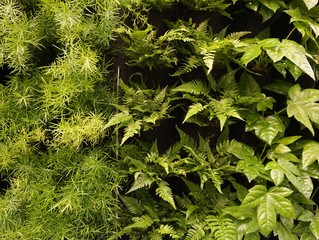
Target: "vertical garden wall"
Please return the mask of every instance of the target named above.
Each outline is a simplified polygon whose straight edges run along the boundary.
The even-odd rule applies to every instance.
[[[318,186],[319,170],[319,93],[317,81],[319,77],[319,0],[77,0],[1,0],[0,5],[0,159],[0,239],[151,239],[176,239],[257,240],[261,239],[296,240],[319,240]]]

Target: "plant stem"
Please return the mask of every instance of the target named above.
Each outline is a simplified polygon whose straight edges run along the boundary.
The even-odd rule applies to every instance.
[[[296,28],[297,27],[294,27],[287,36],[286,39],[289,39],[290,36]]]

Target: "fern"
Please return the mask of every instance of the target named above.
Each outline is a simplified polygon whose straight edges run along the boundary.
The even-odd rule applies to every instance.
[[[141,128],[142,122],[139,120],[135,121],[131,120],[131,122],[130,120],[124,130],[125,132],[123,139],[122,137],[121,145],[123,145],[126,140],[131,137],[134,136],[134,135],[139,133]]]
[[[177,87],[172,89],[173,92],[182,92],[191,93],[197,95],[208,95],[210,91],[210,90],[205,83],[199,80],[194,80],[186,83],[184,83]]]
[[[203,225],[199,224],[195,224],[191,227],[193,228],[188,229],[187,233],[186,234],[185,240],[196,240],[203,239],[206,234],[205,230],[204,229]]]
[[[160,233],[162,235],[168,235],[174,239],[179,237],[177,233],[172,226],[165,224],[167,225],[163,225],[163,223],[157,230],[156,228],[156,232]]]
[[[152,177],[145,173],[140,172],[136,172],[134,178],[135,176],[135,180],[133,184],[133,185],[127,193],[127,194],[131,192],[136,191],[138,189],[142,188],[146,186],[150,186],[153,183],[154,179]]]
[[[120,195],[120,197],[122,201],[125,205],[129,212],[136,215],[140,215],[143,211],[144,209],[140,201],[132,197],[131,197]]]
[[[135,217],[131,219],[135,222],[134,223],[124,228],[124,231],[127,231],[128,229],[137,228],[141,228],[145,229],[149,227],[153,224],[154,220],[148,215],[143,215],[140,217]]]
[[[167,182],[166,182],[162,180],[159,184],[158,182],[158,188],[156,190],[156,194],[158,195],[164,200],[171,204],[171,205],[175,210],[176,208],[176,207],[173,196],[172,191]]]
[[[192,55],[184,62],[179,67],[171,76],[173,76],[173,77],[182,75],[188,73],[202,65],[202,61],[197,58],[196,56]]]
[[[185,122],[191,117],[206,109],[208,106],[209,105],[204,105],[204,106],[200,103],[195,103],[190,106],[189,105],[189,109],[184,119],[183,123]]]
[[[237,230],[232,220],[228,218],[212,216],[213,215],[208,215],[210,216],[207,216],[206,220],[211,231],[216,240],[237,240],[238,238],[237,234]]]

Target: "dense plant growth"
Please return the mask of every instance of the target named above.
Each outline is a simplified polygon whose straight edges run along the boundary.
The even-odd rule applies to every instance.
[[[1,124],[0,159],[0,239],[214,239],[218,240],[297,239],[308,240],[319,239],[318,185],[319,173],[319,91],[316,86],[319,75],[319,11],[318,0],[199,0],[195,1],[171,0],[90,0],[68,1],[44,0],[3,0],[0,4],[0,60],[0,120]]]

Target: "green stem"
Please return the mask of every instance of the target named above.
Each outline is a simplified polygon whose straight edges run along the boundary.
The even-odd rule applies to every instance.
[[[262,151],[260,155],[262,157],[266,149],[267,145],[266,143],[265,143]],[[266,155],[262,158],[262,162],[265,160],[266,156]]]
[[[297,27],[294,27],[287,36],[286,39],[289,39],[290,36],[296,28]]]
[[[281,111],[275,112],[275,114],[276,116],[283,112],[287,110],[287,107],[284,108],[280,110]]]

